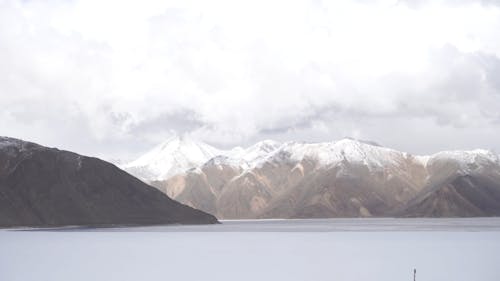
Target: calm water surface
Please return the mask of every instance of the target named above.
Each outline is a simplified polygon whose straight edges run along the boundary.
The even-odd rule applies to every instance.
[[[348,281],[371,280],[390,281],[413,280],[413,269],[417,267],[417,280],[449,281],[499,281],[500,275],[500,218],[481,218],[477,219],[349,219],[226,221],[219,225],[199,226],[163,226],[95,229],[89,228],[72,228],[29,231],[0,230],[0,281],[70,281],[111,280],[122,281],[191,280],[195,281],[212,280],[284,280],[288,281],[331,280]]]

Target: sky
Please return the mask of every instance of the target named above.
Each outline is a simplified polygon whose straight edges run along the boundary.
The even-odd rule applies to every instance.
[[[416,154],[428,154],[443,150],[486,148],[500,153],[500,0],[453,0],[259,1],[78,1],[22,1],[0,0],[0,134],[107,159],[132,159],[174,134],[186,134],[220,148],[249,145],[261,140],[324,142],[349,137],[374,141],[385,146]]]

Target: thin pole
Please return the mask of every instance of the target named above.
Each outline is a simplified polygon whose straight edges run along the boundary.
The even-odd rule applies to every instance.
[[[414,280],[412,281],[416,281],[416,269],[414,269]]]

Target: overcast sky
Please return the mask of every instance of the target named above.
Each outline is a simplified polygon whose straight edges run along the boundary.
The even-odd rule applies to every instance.
[[[20,1],[0,0],[0,135],[16,137],[99,157],[128,159],[136,156],[175,133],[189,133],[195,138],[223,148],[248,144],[264,139],[307,141],[332,141],[346,136],[375,141],[385,146],[418,154],[434,153],[440,150],[484,148],[500,152],[500,7],[495,0],[429,1],[268,1]]]

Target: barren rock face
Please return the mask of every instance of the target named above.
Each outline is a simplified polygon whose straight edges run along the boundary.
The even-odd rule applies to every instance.
[[[444,152],[429,156],[415,156],[375,145],[349,140],[344,140],[334,143],[312,144],[294,143],[286,144],[262,157],[257,164],[242,168],[209,161],[199,169],[193,169],[168,180],[153,183],[166,193],[177,189],[175,182],[179,182],[179,177],[185,179],[184,191],[173,198],[206,211],[214,212],[220,218],[233,219],[256,218],[301,218],[393,216],[488,216],[499,215],[500,197],[500,165],[497,156],[486,151]],[[200,180],[193,181],[194,173]]]
[[[216,218],[203,212],[178,203],[151,186],[147,185],[111,164],[98,159],[82,156],[74,153],[41,146],[36,144],[9,138],[0,138],[0,227],[19,226],[101,225],[129,225],[152,224],[183,223],[189,224],[216,223]]]

